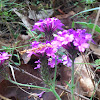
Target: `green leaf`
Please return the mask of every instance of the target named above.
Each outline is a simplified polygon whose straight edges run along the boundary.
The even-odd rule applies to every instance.
[[[19,66],[20,64],[16,62],[14,62],[14,64]]]
[[[96,70],[100,69],[100,66],[96,68]]]
[[[75,15],[79,15],[79,14],[91,11],[95,10],[99,10],[100,8],[100,7],[95,7],[97,8],[94,8],[82,11],[78,13],[71,17],[71,18],[77,16]]]
[[[3,49],[7,49],[9,47],[3,46],[2,47]]]
[[[95,60],[95,64],[100,65],[100,59],[96,59],[98,60]]]
[[[32,32],[37,35],[38,34],[34,31],[30,31]]]
[[[88,4],[92,4],[95,0],[86,0],[87,5]]]
[[[7,50],[7,52],[10,52],[11,51],[11,47],[9,46],[10,47],[2,46],[2,50]]]
[[[19,58],[19,55],[15,54],[12,55],[16,57]]]
[[[91,29],[93,29],[94,25],[93,23],[81,22],[76,22],[74,23],[80,24],[87,27]],[[97,25],[96,24],[95,31],[99,33],[100,33],[100,27]]]
[[[37,37],[38,40],[41,38],[42,34],[39,34]]]
[[[72,24],[72,28],[76,27],[75,26],[75,22],[73,20]]]
[[[0,8],[7,6],[3,3],[5,2],[0,2]]]
[[[7,13],[6,11],[2,13],[6,16],[8,16],[8,12]]]

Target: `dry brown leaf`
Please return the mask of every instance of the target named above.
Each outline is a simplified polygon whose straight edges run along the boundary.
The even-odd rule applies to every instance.
[[[75,64],[75,68],[78,74],[77,78],[81,77],[80,78],[79,81],[80,85],[80,89],[78,86],[77,89],[78,87],[80,92],[81,90],[80,94],[81,92],[83,96],[84,95],[90,97],[92,96],[94,89],[93,81],[90,79],[95,77],[94,76],[94,75],[89,65],[88,64],[86,68],[85,64]],[[84,61],[82,57],[83,56],[80,56],[75,59],[75,63],[88,63],[88,62],[84,62]],[[87,56],[84,57],[87,59],[86,61],[88,60],[89,61],[89,57]]]
[[[16,86],[8,81],[4,80],[0,83],[0,94],[4,96],[5,97],[9,98],[12,97],[16,97]]]
[[[30,46],[24,46],[26,47],[22,47],[17,49],[21,55],[22,60],[23,58],[24,64],[27,64],[31,58],[32,57],[27,57],[27,53],[25,53],[26,50],[30,48]],[[17,39],[17,41],[21,41],[17,44],[17,47],[20,46],[26,45],[31,43],[28,41],[30,38],[30,36],[28,35],[22,35],[20,34]],[[24,52],[21,52],[22,51]]]
[[[90,43],[90,46],[89,46],[92,51],[94,51],[94,55],[95,54],[100,56],[100,47],[99,46],[92,43]]]
[[[51,15],[55,12],[54,11],[53,9],[48,9],[50,10],[42,10],[38,12],[38,14],[36,14],[36,12],[33,10],[29,11],[29,17],[30,19],[34,19],[36,16],[37,20],[42,19],[49,18],[51,16],[53,16]]]
[[[31,30],[32,28],[32,24],[30,23],[32,23],[30,19],[26,16],[18,12],[16,8],[14,8],[13,11],[19,16],[23,23],[27,28]],[[28,35],[32,37],[31,33],[30,35],[29,33]],[[34,23],[33,22],[33,24],[34,24]]]
[[[20,18],[25,25],[26,26],[30,29],[32,29],[32,25],[30,24],[29,19],[28,17],[22,14],[17,11],[17,8],[14,8],[13,10]]]
[[[62,14],[66,14],[60,9],[57,10]]]
[[[76,14],[74,13],[76,12],[72,11],[67,14],[59,15],[55,16],[56,18],[60,19],[69,18],[67,17],[72,16]]]

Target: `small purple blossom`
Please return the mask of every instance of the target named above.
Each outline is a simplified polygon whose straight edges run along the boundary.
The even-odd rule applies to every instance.
[[[57,41],[58,41],[59,45],[60,45],[66,49],[68,50],[69,48],[69,50],[72,49],[79,50],[80,52],[84,52],[87,47],[88,49],[89,45],[87,42],[92,39],[90,38],[92,37],[91,34],[86,33],[86,30],[85,29],[81,30],[82,29],[77,29],[76,31],[72,29],[68,29],[70,30],[64,30],[62,33],[61,31],[57,33],[59,34],[55,36],[54,40]]]
[[[55,48],[51,43],[47,41],[46,43],[40,43],[42,42],[37,43],[35,40],[34,43],[33,41],[31,47],[32,45],[32,49],[27,50],[28,55],[29,57],[33,54],[39,57],[39,56],[43,56],[46,52],[46,55],[50,57],[50,56],[53,57],[54,57],[56,52],[57,52],[57,48],[56,50]],[[35,46],[34,47],[34,45],[35,45]]]
[[[49,64],[50,68],[54,68],[55,66],[55,60],[57,59],[57,65],[60,63],[62,63],[62,60],[57,57],[57,58],[52,58],[51,57],[47,58],[48,60],[48,66]],[[37,67],[33,68],[36,69],[37,69],[41,67],[41,63],[40,60],[34,62],[37,63]]]
[[[40,60],[34,62],[37,63],[37,67],[33,68],[36,69],[37,69],[41,67],[41,65],[39,64],[41,64]]]
[[[72,65],[72,60],[68,57],[70,56],[66,55],[68,56],[64,55],[62,57],[63,62],[62,60],[63,64],[63,65],[67,65],[67,67],[71,67]]]
[[[48,61],[48,66],[49,64],[51,68],[54,68],[55,66],[55,59],[57,59],[57,65],[58,64],[61,62],[61,59],[58,59],[58,57],[56,58],[55,52],[56,54],[57,51],[57,46],[55,46],[55,43],[53,41],[51,42],[46,41],[46,43],[44,43],[33,41],[35,42],[30,43],[32,44],[31,47],[32,45],[32,49],[27,50],[28,56],[29,57],[33,54],[39,57],[40,58],[46,54]],[[40,59],[37,61],[34,62],[37,63],[37,67],[33,68],[36,69],[41,67],[41,61],[40,63],[41,60]]]
[[[6,60],[10,57],[8,56],[12,56],[5,52],[0,52],[0,64],[1,66],[4,62]]]
[[[31,43],[32,45],[30,46],[34,47],[38,47],[37,46],[40,42],[35,41]]]
[[[34,24],[32,31],[35,31],[33,30],[38,29],[40,31],[45,33],[45,36],[46,40],[52,40],[53,38],[53,32],[57,29],[58,29],[62,30],[62,26],[65,24],[62,24],[60,20],[54,17],[52,18],[47,18],[44,20],[40,19],[39,21]]]
[[[48,66],[49,64],[51,68],[54,68],[55,67],[55,63],[56,59],[57,59],[57,65],[60,63],[62,63],[62,60],[57,57],[57,58],[49,58],[48,61]]]
[[[45,92],[46,91],[42,91],[39,95],[38,93],[38,97],[41,98]]]
[[[74,39],[74,35],[72,34],[68,34],[68,31],[66,30],[62,31],[64,32],[59,31],[57,36],[55,36],[55,40],[60,41],[58,42],[62,45],[67,45],[68,43],[73,41]]]
[[[52,18],[47,18],[44,20],[40,19],[38,22],[37,21],[33,27],[32,31],[34,31],[36,29],[40,30],[42,32],[46,33],[47,32],[51,33],[55,31],[57,29],[58,29],[62,30],[61,26],[62,28],[63,25],[60,20],[54,17]]]

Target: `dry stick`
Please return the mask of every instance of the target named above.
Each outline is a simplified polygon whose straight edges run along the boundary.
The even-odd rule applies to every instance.
[[[92,70],[90,70],[91,68],[87,66],[89,65],[85,64],[85,66],[89,76],[91,79],[92,81],[92,75],[93,77],[92,73],[93,74]],[[87,59],[81,51],[81,53],[82,57],[84,62],[87,63],[88,63],[88,60]]]
[[[86,97],[75,92],[74,91],[74,95],[75,95],[81,98],[87,100],[91,100]],[[65,91],[66,92],[70,93],[71,95],[71,91],[67,89],[63,88],[63,86],[57,85],[56,86],[56,87]]]
[[[94,26],[92,30],[92,34],[91,32],[92,36],[93,36],[95,29],[96,26],[99,18],[100,13],[100,9],[99,8],[95,21]],[[91,41],[90,39],[89,43]]]
[[[14,63],[12,60],[8,60],[13,63],[16,67],[13,68],[15,69],[22,72],[23,73],[24,73],[40,81],[41,81],[43,80],[33,75],[22,69],[20,67],[15,64]]]
[[[42,81],[42,79],[37,77],[25,71],[16,65],[14,63],[12,60],[10,60],[16,67],[13,67],[13,68],[18,71],[21,71],[23,73],[27,74],[28,75],[40,81]],[[61,89],[61,90],[64,90],[65,92],[71,93],[71,91],[67,89],[63,88],[63,86],[60,86],[60,85],[56,85],[57,88]],[[86,100],[89,100],[88,98],[85,97],[85,96],[83,96],[75,92],[74,95],[75,95],[81,98]],[[17,68],[18,67],[18,68]]]
[[[5,97],[0,94],[0,100],[12,100]]]
[[[89,72],[89,68],[87,64],[85,64],[85,66],[88,74],[91,80],[92,80],[92,78]],[[82,52],[81,53],[82,58],[84,62],[85,63],[87,63],[86,59]]]

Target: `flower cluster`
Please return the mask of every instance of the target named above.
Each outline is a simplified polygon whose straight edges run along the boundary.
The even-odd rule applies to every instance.
[[[52,18],[46,18],[45,20],[41,19],[37,22],[35,24],[33,27],[32,31],[35,31],[33,30],[38,29],[40,31],[45,33],[45,36],[46,40],[52,40],[53,38],[53,32],[57,29],[63,30],[62,29],[62,27],[63,25],[60,20],[54,17]]]
[[[28,56],[31,56],[33,54],[39,57],[39,56],[43,56],[46,52],[46,54],[48,57],[52,56],[50,57],[55,57],[55,52],[56,54],[57,50],[54,46],[54,45],[51,44],[53,43],[46,41],[46,43],[43,43],[35,41],[33,42],[32,43],[31,47],[32,45],[32,49],[27,50],[27,53],[29,53]]]
[[[91,34],[86,33],[86,30],[85,29],[81,30],[82,29],[77,29],[76,31],[72,29],[68,29],[70,30],[65,30],[61,32],[61,31],[57,33],[59,34],[55,36],[54,40],[57,41],[58,41],[59,45],[63,47],[68,50],[71,49],[73,49],[74,46],[74,49],[81,51],[79,52],[84,52],[87,47],[88,49],[89,45],[87,42],[91,39],[91,36],[92,38]]]
[[[1,66],[4,62],[6,60],[10,57],[8,56],[12,56],[5,52],[0,52],[0,64]]]
[[[33,30],[37,29],[42,32],[51,34],[57,29],[58,29],[62,30],[61,26],[62,28],[63,25],[60,20],[54,17],[52,18],[46,18],[45,20],[41,19],[37,22],[35,24],[33,27],[32,31],[35,31]]]
[[[63,62],[64,66],[66,63],[68,67],[71,66],[71,61],[72,57],[75,58],[77,53],[80,52],[84,52],[86,48],[90,47],[89,46],[88,42],[91,38],[92,37],[91,34],[86,33],[86,31],[84,28],[83,30],[81,29],[74,30],[72,29],[60,31],[56,34],[54,34],[54,38],[55,39],[51,38],[53,36],[53,32],[57,29],[63,30],[62,29],[62,27],[63,25],[59,19],[52,17],[54,18],[47,18],[44,20],[42,20],[42,19],[37,22],[33,27],[32,31],[35,31],[33,30],[38,29],[40,31],[45,33],[45,37],[47,41],[45,42],[47,43],[35,42],[37,41],[32,42],[32,49],[27,50],[28,56],[31,56],[33,54],[39,57],[44,55],[46,54],[48,61],[48,65],[50,65],[53,69],[55,65],[55,57],[56,57],[55,54],[60,47],[62,47],[66,49],[68,51],[69,55],[70,56],[67,56],[63,55],[62,57],[62,61],[58,59],[59,57],[56,58],[57,60],[57,64],[61,62]],[[39,68],[41,67],[41,63],[40,60],[39,60],[34,63],[38,63],[36,68],[35,69]]]
[[[34,41],[34,43],[33,41],[31,47],[32,45],[32,49],[27,50],[28,55],[29,57],[33,54],[39,57],[44,56],[46,53],[48,61],[48,66],[49,64],[51,68],[54,68],[55,64],[55,59],[57,59],[57,64],[61,62],[60,58],[59,60],[58,57],[57,58],[55,54],[57,51],[57,49],[53,43],[54,42],[48,42],[48,41],[45,43],[38,42]],[[40,60],[34,62],[37,63],[37,67],[34,68],[36,69],[41,67],[40,63],[41,64]]]

